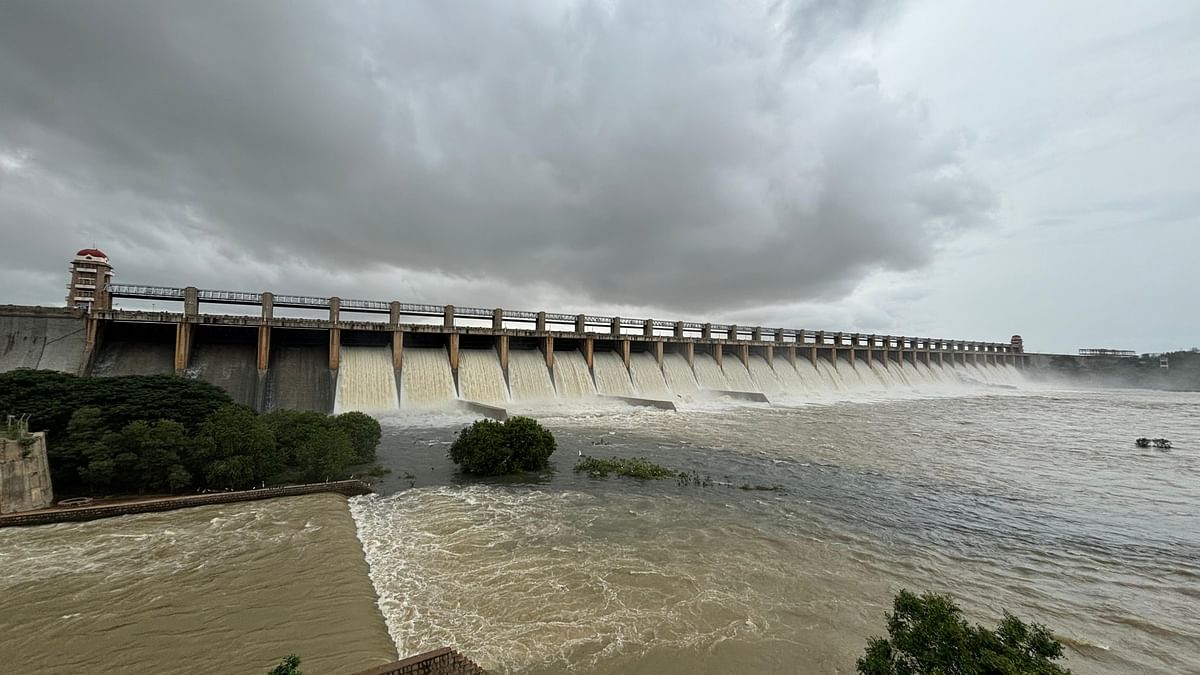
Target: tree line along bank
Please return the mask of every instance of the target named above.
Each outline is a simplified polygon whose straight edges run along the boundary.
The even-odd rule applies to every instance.
[[[123,494],[176,493],[189,490],[243,489],[263,485],[331,480],[342,476],[350,466],[372,462],[382,433],[377,420],[357,411],[334,416],[309,411],[280,410],[261,414],[234,402],[223,390],[206,382],[164,375],[84,378],[53,371],[18,370],[0,374],[0,416],[28,416],[29,429],[46,431],[51,475],[57,494]]]

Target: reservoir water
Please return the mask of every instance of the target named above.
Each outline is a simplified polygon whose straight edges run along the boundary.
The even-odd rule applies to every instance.
[[[145,673],[178,659],[214,672],[259,672],[270,657],[301,649],[313,672],[343,672],[375,664],[392,645],[402,655],[450,645],[499,673],[849,673],[869,636],[882,634],[892,595],[901,588],[950,593],[973,621],[995,623],[1004,609],[1050,626],[1067,646],[1067,666],[1077,673],[1200,673],[1200,393],[970,389],[926,372],[922,391],[900,386],[896,366],[877,369],[851,386],[827,370],[799,364],[800,380],[829,385],[815,403],[767,406],[700,400],[673,413],[583,401],[573,408],[558,402],[534,413],[560,441],[550,473],[520,478],[477,480],[456,475],[444,454],[455,432],[470,420],[446,412],[381,418],[386,429],[379,462],[392,469],[373,497],[307,498],[0,532],[0,652],[35,673],[61,663],[74,670],[113,670],[102,665],[132,663]],[[589,478],[571,471],[579,454],[643,458],[696,474],[702,483]],[[1138,436],[1170,437],[1172,451],[1134,448]],[[254,667],[231,671],[234,660]]]

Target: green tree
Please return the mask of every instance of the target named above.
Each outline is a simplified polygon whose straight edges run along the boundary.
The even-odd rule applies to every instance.
[[[80,469],[88,464],[87,451],[99,445],[108,430],[107,422],[103,418],[100,408],[93,406],[87,406],[78,409],[72,414],[64,433],[60,435],[58,440],[48,445],[48,458],[54,483],[59,489],[75,485],[81,480]]]
[[[285,468],[284,453],[278,446],[272,430],[254,411],[239,405],[226,405],[214,411],[200,425],[194,437],[195,449],[188,466],[194,475],[202,476],[205,483],[212,487],[246,488],[260,483],[281,472]]]
[[[302,659],[298,656],[294,654],[286,657],[283,661],[268,672],[267,675],[303,675],[299,667]]]
[[[994,631],[978,625],[971,626],[962,618],[960,609],[950,597],[928,593],[918,596],[903,589],[894,599],[893,610],[887,617],[889,639],[872,637],[863,656],[855,663],[861,675],[1064,675],[1071,671],[1052,663],[1063,657],[1063,647],[1044,626],[1036,624],[1027,625],[1008,612]]]
[[[481,475],[498,475],[524,470],[540,470],[548,467],[548,459],[555,449],[555,443],[552,434],[535,421],[526,417],[514,417],[503,423],[493,420],[480,420],[459,432],[449,451],[450,458],[465,472]]]
[[[182,424],[168,420],[162,420],[152,423],[140,420],[128,424],[120,432],[108,432],[99,443],[87,447],[82,453],[87,462],[79,471],[81,478],[95,490],[111,490],[135,492],[174,490],[186,486],[186,482],[180,484],[184,469],[182,462],[189,449],[189,442]]]
[[[353,454],[353,463],[360,464],[371,462],[375,460],[377,447],[381,438],[381,428],[379,422],[372,417],[361,412],[353,411],[338,415],[335,419],[337,425],[348,437],[351,443]]]
[[[317,482],[335,479],[340,476],[348,465],[352,462],[353,452],[349,438],[331,419],[326,418],[323,424],[314,426],[309,433],[294,449],[295,467],[306,482]]]

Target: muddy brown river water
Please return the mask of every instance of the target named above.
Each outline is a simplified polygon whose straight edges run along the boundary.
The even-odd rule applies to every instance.
[[[0,532],[0,651],[17,672],[170,672],[182,663],[209,672],[258,672],[290,650],[300,652],[313,673],[348,672],[402,654],[451,645],[497,672],[530,673],[851,673],[868,636],[881,633],[891,596],[899,588],[951,593],[973,620],[995,622],[1003,609],[1049,625],[1068,646],[1066,664],[1077,673],[1200,673],[1200,395],[1196,394],[1022,390],[956,396],[832,402],[808,406],[705,405],[675,413],[608,407],[536,410],[560,440],[553,471],[538,477],[485,481],[463,479],[452,471],[444,452],[463,420],[450,415],[387,417],[379,461],[393,470],[373,497],[309,497]],[[580,453],[642,458],[712,478],[712,485],[588,478],[570,470]],[[1134,448],[1137,436],[1164,436],[1175,442],[1173,451]]]

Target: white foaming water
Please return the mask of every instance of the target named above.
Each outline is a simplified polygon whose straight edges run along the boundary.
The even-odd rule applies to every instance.
[[[629,372],[620,354],[613,352],[595,352],[593,358],[593,370],[595,377],[597,391],[602,394],[626,396],[631,396],[635,394]]]
[[[657,360],[654,354],[647,352],[631,354],[629,371],[635,389],[639,396],[662,399],[671,397],[663,372],[659,367]]]
[[[752,354],[749,361],[749,370],[757,387],[757,390],[769,396],[780,393],[783,389],[780,379],[765,358],[756,354]]]
[[[334,406],[334,412],[360,411],[367,412],[397,409],[399,402],[390,347],[343,346],[340,351],[338,375]]]
[[[524,402],[552,401],[556,398],[553,384],[542,351],[536,350],[509,350],[509,380],[512,400]]]
[[[682,354],[674,353],[666,353],[664,357],[664,375],[671,391],[678,395],[687,396],[696,394],[699,389],[695,376],[688,364],[686,359]]]
[[[794,396],[799,396],[809,392],[809,387],[802,378],[797,368],[782,355],[776,354],[773,360],[774,372],[779,381],[784,393]]]
[[[487,403],[502,404],[508,402],[508,392],[498,355],[491,349],[462,349],[459,353],[459,388],[463,399]]]
[[[846,384],[839,376],[831,362],[821,358],[817,358],[814,367],[818,373],[826,391],[830,392],[845,391],[847,388]]]
[[[582,354],[577,351],[556,351],[554,355],[553,377],[559,399],[576,399],[596,396],[596,389],[586,362]]]
[[[877,360],[873,360],[869,366],[869,368],[874,374],[877,380],[881,382],[888,389],[896,389],[896,390],[908,388],[908,384],[904,381],[898,378],[896,374],[884,367],[882,363]]]
[[[701,389],[729,390],[730,388],[723,372],[712,355],[707,353],[695,353],[693,363],[695,376]]]
[[[725,355],[722,360],[722,365],[726,380],[729,385],[729,389],[733,391],[754,392],[760,391],[745,364],[737,356]]]
[[[455,384],[447,353],[444,348],[404,348],[401,375],[401,407],[437,407],[453,400],[456,396]]]

